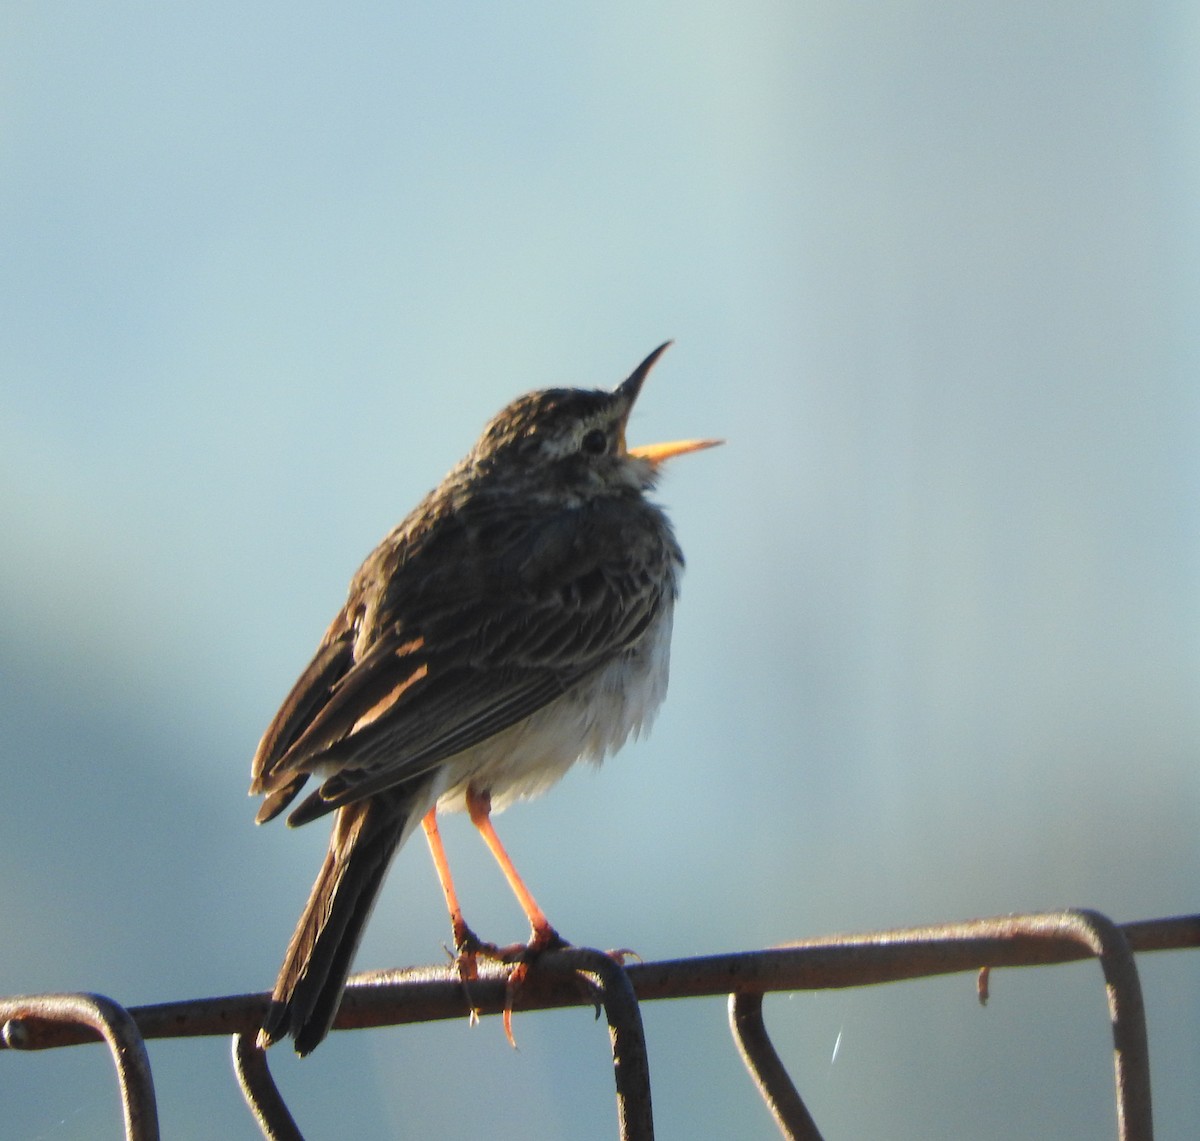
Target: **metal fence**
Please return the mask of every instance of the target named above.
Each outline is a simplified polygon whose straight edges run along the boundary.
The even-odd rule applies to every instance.
[[[1070,911],[1016,915],[937,926],[810,940],[762,950],[666,961],[625,963],[605,952],[574,947],[541,955],[518,988],[510,989],[505,968],[485,965],[467,992],[452,966],[360,974],[348,985],[334,1029],[349,1030],[504,1012],[507,1003],[518,1012],[592,1004],[607,1017],[612,1047],[618,1137],[625,1141],[650,1141],[654,1131],[649,1065],[639,1003],[660,999],[728,995],[731,1030],[745,1064],[785,1138],[813,1141],[822,1135],[772,1045],[761,1013],[764,993],[856,987],[970,971],[978,973],[979,999],[987,1001],[989,971],[1002,967],[1029,967],[1096,958],[1101,970],[1113,1033],[1117,1137],[1124,1141],[1150,1141],[1153,1134],[1148,1036],[1135,955],[1144,952],[1200,948],[1200,914],[1119,925],[1094,911]],[[115,1062],[128,1141],[156,1141],[159,1131],[153,1079],[145,1046],[145,1039],[232,1035],[234,1069],[251,1112],[269,1141],[302,1141],[302,1135],[271,1078],[265,1053],[253,1044],[269,996],[261,993],[125,1008],[103,996],[84,994],[46,995],[0,999],[0,1047],[32,1051],[104,1040]]]

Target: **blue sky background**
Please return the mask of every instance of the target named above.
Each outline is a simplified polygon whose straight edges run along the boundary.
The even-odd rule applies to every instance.
[[[360,559],[462,453],[500,405],[533,386],[613,384],[663,338],[676,338],[639,403],[630,441],[723,434],[727,448],[678,461],[662,489],[690,563],[676,628],[672,693],[652,737],[500,819],[501,832],[551,918],[575,941],[665,957],[750,948],[813,935],[1079,905],[1126,920],[1200,911],[1200,457],[1200,76],[1200,17],[1190,4],[925,2],[534,5],[14,3],[0,11],[0,749],[7,812],[0,833],[0,993],[95,989],[128,1004],[268,988],[325,847],[324,827],[255,829],[245,787],[256,740],[315,645]],[[1111,1047],[1098,968],[1086,965],[995,975],[988,1009],[976,1006],[972,978],[769,1000],[768,1024],[828,1137],[1111,1137]],[[576,1011],[518,1018],[515,1054],[494,1021],[336,1035],[306,1062],[272,1054],[283,1089],[310,1135],[611,1138],[615,1128],[604,1030]],[[774,1137],[712,1001],[647,1007],[658,1125],[662,1137]],[[6,1135],[47,1141],[117,1135],[108,1059],[91,1049],[0,1058]],[[1186,1137],[1200,1112],[1200,955],[1144,959],[1159,1136]],[[255,1137],[230,1075],[225,1042],[151,1044],[166,1137]],[[439,961],[449,929],[425,851],[402,852],[357,961],[362,968]],[[469,918],[489,938],[520,938],[521,915],[464,820],[445,830]]]

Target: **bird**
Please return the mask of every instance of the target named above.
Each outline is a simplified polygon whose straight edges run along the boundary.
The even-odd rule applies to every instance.
[[[629,448],[624,435],[634,404],[668,341],[654,350],[614,389],[548,388],[517,397],[489,422],[471,450],[370,553],[351,580],[347,600],[263,735],[253,758],[250,795],[263,797],[255,822],[270,821],[291,805],[311,776],[318,784],[287,816],[293,828],[333,813],[328,851],[287,950],[258,1035],[260,1049],[290,1036],[297,1055],[308,1055],[330,1032],[363,931],[394,856],[419,826],[424,831],[450,914],[455,947],[465,980],[480,952],[524,964],[545,950],[565,945],[516,871],[495,831],[490,815],[547,789],[580,759],[598,762],[649,727],[667,688],[672,620],[684,559],[665,511],[648,498],[667,459],[723,443],[711,438]],[[491,850],[531,925],[531,939],[515,957],[479,940],[463,920],[438,829],[437,814],[465,810]]]

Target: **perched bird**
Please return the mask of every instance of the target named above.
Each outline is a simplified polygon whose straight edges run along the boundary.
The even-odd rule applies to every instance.
[[[648,725],[666,693],[673,607],[684,560],[664,511],[647,499],[665,459],[720,443],[700,439],[628,449],[626,423],[646,377],[669,342],[656,349],[614,390],[548,389],[519,397],[492,419],[471,451],[369,555],[350,583],[347,601],[264,734],[253,761],[251,794],[265,796],[256,821],[269,821],[289,805],[312,774],[322,781],[287,817],[293,827],[336,812],[328,852],[286,954],[259,1037],[260,1047],[291,1035],[301,1056],[316,1048],[332,1024],[359,941],[392,858],[418,825],[423,826],[448,905],[459,959],[490,948],[477,940],[462,918],[438,833],[436,813],[466,809],[499,863],[532,925],[529,953],[563,944],[513,867],[492,827],[490,812],[545,790],[581,757],[598,762]]]

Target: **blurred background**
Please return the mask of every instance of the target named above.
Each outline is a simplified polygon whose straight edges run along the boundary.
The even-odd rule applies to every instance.
[[[1093,906],[1122,921],[1200,911],[1200,394],[1200,14],[1188,4],[903,0],[545,5],[17,3],[0,13],[0,740],[6,818],[0,832],[0,993],[93,989],[130,1005],[269,988],[325,847],[327,829],[255,828],[245,790],[255,742],[336,610],[359,560],[469,446],[490,415],[527,388],[617,383],[660,340],[676,338],[639,402],[630,441],[722,434],[728,447],[677,462],[661,490],[690,562],[676,625],[672,692],[652,736],[500,818],[500,831],[551,918],[574,941],[665,958],[749,948],[810,936],[1067,906]],[[1109,1024],[1097,966],[997,972],[985,1011],[969,977],[767,1001],[768,1026],[829,1138],[1087,1138],[1115,1136]],[[335,1035],[309,1060],[272,1053],[281,1086],[310,1137],[614,1137],[607,1036],[587,1010],[517,1017],[518,1053],[494,1020]],[[646,1007],[659,1135],[706,1138],[777,1136],[729,1043],[722,1000]],[[94,1048],[0,1058],[4,1136],[45,1141],[117,1136],[119,1119],[108,1057]],[[1190,1137],[1200,1110],[1200,954],[1143,957],[1159,1137]],[[165,1137],[255,1138],[220,1040],[151,1043]],[[441,961],[449,927],[423,845],[402,851],[358,959],[360,969]],[[470,922],[501,943],[524,936],[523,920],[483,848],[461,817],[444,830]]]

